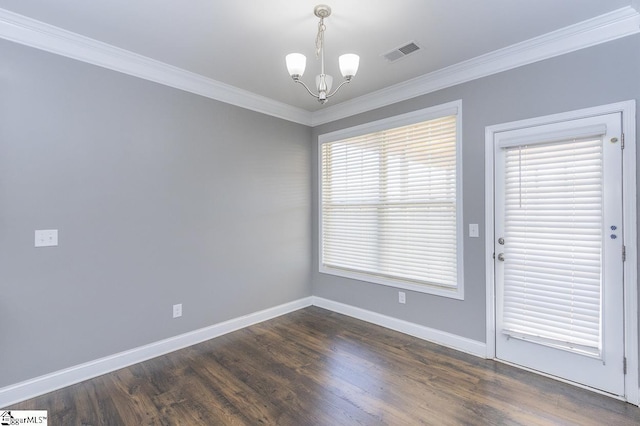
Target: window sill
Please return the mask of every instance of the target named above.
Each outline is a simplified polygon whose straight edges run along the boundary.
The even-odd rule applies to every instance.
[[[464,288],[461,283],[456,287],[447,287],[434,285],[413,283],[413,282],[383,277],[369,274],[329,267],[322,265],[319,270],[320,273],[352,279],[372,284],[382,285],[405,290],[449,298],[459,300],[464,300]]]

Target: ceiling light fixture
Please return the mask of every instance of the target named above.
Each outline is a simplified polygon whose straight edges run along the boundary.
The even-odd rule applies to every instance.
[[[306,65],[306,58],[303,54],[297,53],[292,53],[286,56],[286,62],[288,71],[294,82],[302,84],[311,96],[315,97],[322,105],[331,97],[345,84],[350,83],[352,79],[356,74],[359,64],[359,56],[355,54],[344,54],[339,57],[339,62],[340,70],[345,80],[331,93],[331,88],[333,80],[332,76],[325,74],[324,59],[324,33],[326,28],[323,20],[331,15],[331,8],[326,5],[319,5],[314,8],[314,15],[320,18],[316,40],[316,57],[320,59],[321,63],[321,67],[320,74],[316,76],[316,82],[317,94],[311,91],[305,83],[300,80],[304,72]]]

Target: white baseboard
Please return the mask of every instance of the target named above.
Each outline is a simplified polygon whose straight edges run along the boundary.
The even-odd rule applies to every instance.
[[[313,296],[313,305],[355,318],[422,339],[444,346],[474,355],[479,357],[486,358],[486,344],[481,342],[413,323],[384,315],[349,305],[319,297]]]
[[[314,296],[305,298],[267,309],[146,345],[21,382],[0,389],[0,407],[7,407],[16,403],[105,374],[128,366],[154,358],[279,316],[313,305],[362,320],[477,356],[485,358],[486,348],[485,343],[469,339],[345,304]]]
[[[233,319],[207,327],[112,355],[11,385],[0,389],[0,407],[7,407],[13,404],[123,368],[168,353],[256,324],[312,305],[312,297],[308,297]]]

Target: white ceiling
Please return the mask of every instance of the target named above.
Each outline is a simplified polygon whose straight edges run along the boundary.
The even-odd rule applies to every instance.
[[[133,0],[3,0],[0,6],[4,9],[201,75],[214,80],[308,111],[323,108],[300,87],[292,82],[286,70],[283,56],[294,51],[304,53],[309,60],[303,80],[310,84],[319,67],[314,58],[314,46],[317,24],[313,9],[322,0]],[[334,12],[326,21],[326,50],[327,72],[338,78],[337,56],[351,51],[361,56],[360,70],[350,85],[344,87],[327,105],[335,105],[462,62],[631,5],[637,6],[636,0],[326,0]],[[380,55],[414,40],[422,47],[422,51],[394,63],[389,63]]]

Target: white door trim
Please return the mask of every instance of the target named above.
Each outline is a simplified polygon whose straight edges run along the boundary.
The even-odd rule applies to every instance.
[[[496,133],[606,114],[621,112],[623,119],[622,127],[625,137],[625,152],[623,158],[623,206],[624,222],[623,227],[626,250],[626,260],[624,264],[625,342],[625,356],[627,360],[627,374],[625,378],[625,399],[631,403],[640,406],[640,392],[638,380],[638,308],[637,275],[636,172],[636,111],[635,100],[622,102],[513,122],[488,126],[485,130],[485,222],[486,236],[485,240],[486,268],[486,338],[487,358],[495,359],[495,285],[493,252],[494,218],[494,137]]]

